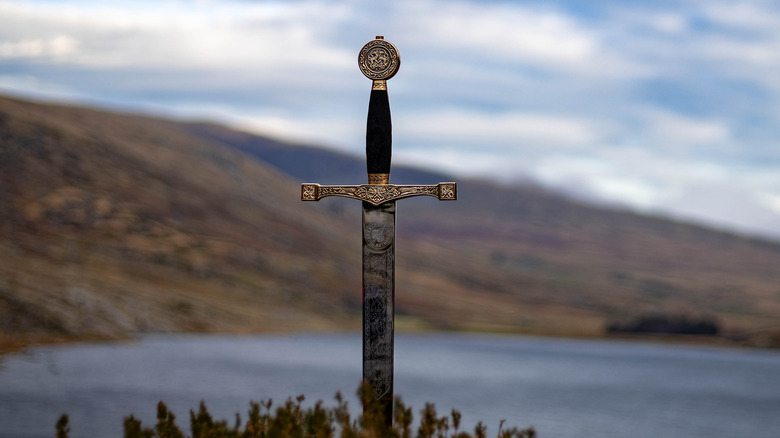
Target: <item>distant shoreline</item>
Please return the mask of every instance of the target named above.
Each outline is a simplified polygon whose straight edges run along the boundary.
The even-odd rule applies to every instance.
[[[494,331],[425,330],[416,329],[397,331],[397,334],[420,333],[435,333],[488,334],[510,336],[528,336],[563,339],[602,340],[619,342],[624,341],[654,343],[710,346],[730,348],[780,349],[776,339],[763,342],[738,341],[721,336],[709,336],[654,334],[633,334],[629,333],[597,335],[563,334],[527,333],[518,332]],[[241,332],[172,332],[144,333],[137,336],[115,337],[102,336],[74,337],[56,337],[52,336],[28,337],[24,339],[16,339],[8,335],[0,335],[0,362],[3,356],[21,353],[28,349],[40,346],[81,343],[86,342],[124,342],[133,340],[146,335],[178,335],[261,336],[285,333],[292,334],[298,332],[292,331],[264,331],[251,333]],[[324,330],[323,333],[333,333],[344,332],[344,330]]]

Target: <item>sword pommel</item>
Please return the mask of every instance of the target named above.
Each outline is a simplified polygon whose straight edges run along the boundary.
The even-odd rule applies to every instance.
[[[365,44],[359,53],[358,60],[358,64],[364,75],[373,81],[385,81],[393,77],[397,72],[400,66],[400,57],[395,46],[389,42],[385,40],[383,36],[377,36],[375,39]]]
[[[358,59],[358,65],[365,76],[372,80],[372,88],[369,103],[367,121],[366,142],[367,172],[369,176],[369,184],[388,184],[392,152],[392,131],[391,116],[386,81],[396,74],[400,66],[400,57],[396,48],[381,36],[367,43],[360,51]]]

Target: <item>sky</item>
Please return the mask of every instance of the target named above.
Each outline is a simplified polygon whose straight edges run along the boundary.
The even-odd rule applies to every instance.
[[[396,46],[402,59],[399,73],[387,82],[393,117],[394,162],[445,171],[461,177],[487,177],[506,182],[531,180],[595,202],[717,226],[721,228],[780,239],[780,2],[758,0],[526,1],[395,0],[391,2],[341,1],[0,1],[0,93],[187,119],[209,119],[245,130],[362,155],[365,147],[365,119],[371,83],[357,68],[357,53],[366,42],[381,34]]]

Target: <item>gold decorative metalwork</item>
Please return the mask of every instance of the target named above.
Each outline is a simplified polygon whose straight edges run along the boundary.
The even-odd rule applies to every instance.
[[[369,175],[368,173],[368,184],[374,185],[383,184],[389,184],[389,173],[374,174],[370,173]]]
[[[318,184],[303,184],[301,191],[301,197],[302,201],[314,201],[318,200]]]
[[[397,50],[394,45],[389,42],[384,40],[382,36],[377,36],[375,40],[368,42],[361,50],[358,57],[358,65],[365,76],[375,81],[374,87],[377,81],[384,81],[394,76],[397,72],[400,66],[400,57]]]
[[[324,186],[317,184],[302,184],[301,201],[317,201],[322,198],[330,196],[338,196],[361,200],[377,206],[386,202],[408,197],[419,196],[432,196],[442,200],[457,200],[457,185],[453,182],[447,182],[434,185],[374,185],[370,184],[362,185]]]
[[[437,184],[439,191],[438,196],[437,194],[438,199],[443,200],[457,200],[457,187],[456,183],[452,182],[447,182],[445,183],[441,183]]]

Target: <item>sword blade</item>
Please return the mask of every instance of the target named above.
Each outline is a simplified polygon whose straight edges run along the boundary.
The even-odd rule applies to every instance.
[[[395,200],[375,206],[367,202],[363,202],[362,222],[363,226],[363,377],[373,389],[376,397],[384,406],[389,418],[392,418],[394,337],[394,311],[395,255],[394,251],[395,235]]]

